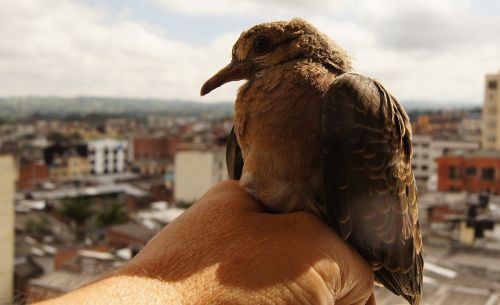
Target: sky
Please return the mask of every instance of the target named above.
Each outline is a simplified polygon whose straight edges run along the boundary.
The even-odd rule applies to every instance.
[[[205,97],[199,97],[199,90],[204,81],[230,61],[231,48],[241,32],[261,22],[301,17],[312,23],[348,51],[352,58],[357,72],[379,79],[402,102],[419,102],[447,104],[482,103],[485,74],[500,72],[500,1],[496,0],[215,0],[207,1],[169,0],[0,0],[0,96],[93,96],[170,99],[207,102],[220,101],[233,101],[240,82],[225,85]]]

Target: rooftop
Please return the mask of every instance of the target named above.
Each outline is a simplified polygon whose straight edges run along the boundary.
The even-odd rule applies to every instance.
[[[64,270],[59,270],[43,275],[40,277],[30,280],[30,284],[58,291],[65,292],[70,291],[79,287],[93,280],[96,276],[92,275],[88,275],[76,273]]]
[[[142,225],[131,222],[126,223],[109,227],[108,231],[111,231],[120,233],[125,234],[134,238],[146,241],[152,238],[156,233],[156,231],[150,229],[145,227]]]
[[[447,152],[446,152],[444,156],[451,156],[462,157],[466,159],[477,158],[489,158],[500,159],[500,151],[496,150],[451,150]]]

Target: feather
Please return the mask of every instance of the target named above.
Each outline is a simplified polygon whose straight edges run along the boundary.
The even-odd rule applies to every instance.
[[[421,239],[417,221],[416,188],[410,163],[411,155],[411,133],[407,115],[399,104],[385,89],[380,83],[357,74],[347,73],[340,76],[334,81],[325,97],[322,120],[324,135],[324,144],[330,148],[324,152],[324,162],[335,166],[324,168],[325,190],[328,210],[333,212],[330,218],[336,218],[341,224],[347,204],[352,228],[348,240],[371,264],[379,281],[394,293],[401,295],[413,304],[418,304],[421,293],[423,263],[421,249]],[[337,182],[347,180],[347,187],[341,191]],[[335,129],[328,128],[331,123],[343,127]],[[347,172],[350,177],[343,177]]]

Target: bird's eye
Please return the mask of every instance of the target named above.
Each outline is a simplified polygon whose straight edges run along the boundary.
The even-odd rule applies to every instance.
[[[266,52],[270,48],[271,44],[269,40],[263,37],[258,37],[260,38],[255,39],[253,45],[253,49],[254,53],[258,54],[262,54]]]

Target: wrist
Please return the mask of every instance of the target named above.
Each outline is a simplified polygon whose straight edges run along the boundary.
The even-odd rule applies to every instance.
[[[174,286],[157,279],[128,275],[120,275],[116,274],[108,277],[57,298],[40,303],[36,305],[54,305],[73,304],[77,305],[82,304],[91,305],[106,304],[110,305],[133,304],[157,304],[180,305],[184,303],[181,295]]]

